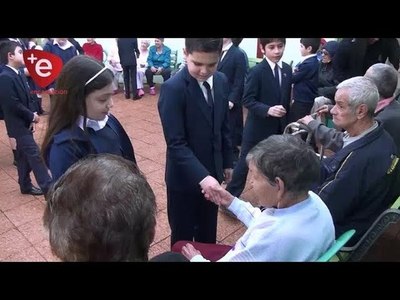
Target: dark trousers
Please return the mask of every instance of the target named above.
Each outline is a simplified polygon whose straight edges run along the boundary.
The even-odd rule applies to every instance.
[[[233,159],[235,164],[238,161],[239,157],[239,148],[238,148],[241,144],[241,135],[239,135],[240,127],[240,122],[242,122],[243,118],[240,118],[240,114],[242,114],[242,110],[240,106],[236,108],[236,105],[229,111],[229,113],[230,135],[232,144],[233,152]],[[241,125],[241,130],[243,130],[243,122]]]
[[[154,86],[153,77],[155,75],[151,70],[149,67],[145,72],[147,82],[150,87],[152,87]],[[171,68],[165,68],[167,69],[163,69],[160,75],[162,75],[164,82],[170,78],[171,74]]]
[[[34,139],[32,134],[29,135],[25,135],[21,137],[16,137],[17,151],[17,161],[18,181],[21,190],[28,191],[32,188],[32,184],[30,176],[30,172],[33,171],[34,175],[39,186],[45,194],[48,190],[52,181],[51,177],[49,175],[48,170],[40,155],[39,148]]]
[[[137,84],[136,80],[137,74],[137,68],[136,64],[131,66],[122,66],[123,70],[123,74],[125,90],[125,96],[130,97],[130,93],[132,93],[134,98],[136,96],[137,92]]]
[[[252,143],[244,141],[242,144],[241,149],[239,160],[233,171],[232,181],[227,185],[227,189],[234,197],[239,197],[244,190],[247,178],[248,170],[248,166],[246,162],[246,157],[248,153],[257,143]]]
[[[218,210],[218,206],[208,200],[206,200],[200,190],[196,191],[180,191],[172,190],[167,188],[167,204],[168,218],[171,230],[171,245],[180,240],[187,240],[208,243],[216,243],[217,222]]]
[[[294,101],[290,109],[289,116],[289,122],[295,122],[301,118],[302,118],[305,116],[310,114],[312,106],[313,106],[314,102],[306,103]]]

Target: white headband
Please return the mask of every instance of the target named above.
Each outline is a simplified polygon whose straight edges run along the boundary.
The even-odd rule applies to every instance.
[[[92,77],[85,83],[85,87],[86,86],[96,78],[104,71],[109,68],[105,67],[103,68]]]

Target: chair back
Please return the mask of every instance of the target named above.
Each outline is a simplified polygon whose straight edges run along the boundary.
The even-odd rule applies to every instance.
[[[360,261],[367,253],[372,246],[377,240],[381,236],[385,233],[386,230],[390,225],[395,224],[400,221],[400,210],[391,208],[385,210],[374,222],[367,231],[355,245],[351,247],[343,247],[338,255],[341,260],[348,261]],[[348,254],[346,257],[346,252]]]
[[[350,239],[355,233],[356,231],[355,232],[354,228],[343,233],[334,243],[318,260],[317,258],[317,262],[329,262],[338,252]]]
[[[178,50],[171,50],[170,61],[170,66],[171,70],[175,70],[177,67]]]

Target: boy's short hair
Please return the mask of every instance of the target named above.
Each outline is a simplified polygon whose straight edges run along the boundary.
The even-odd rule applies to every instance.
[[[15,51],[17,47],[21,47],[19,43],[15,41],[8,40],[7,42],[7,40],[5,41],[0,42],[0,64],[4,64],[4,65],[8,64],[8,53],[15,53]]]
[[[223,38],[186,38],[185,41],[185,46],[187,53],[192,54],[190,53],[197,52],[204,52],[209,53],[214,52],[221,53],[223,44]]]
[[[285,46],[286,42],[286,38],[259,38],[259,42],[262,46],[263,48],[268,44],[272,43],[273,42],[280,42],[284,44]]]

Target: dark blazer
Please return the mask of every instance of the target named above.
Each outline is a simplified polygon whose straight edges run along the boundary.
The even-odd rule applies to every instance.
[[[216,72],[213,78],[214,102],[214,123],[212,119],[209,108],[197,80],[191,76],[186,67],[161,85],[158,107],[167,146],[166,175],[166,182],[169,189],[174,190],[198,191],[200,181],[208,175],[214,176],[221,183],[223,179],[223,169],[232,167],[232,148],[229,136],[227,85],[227,80],[224,74]]]
[[[140,53],[138,46],[137,38],[118,38],[117,41],[118,51],[120,59],[120,62],[122,66],[136,66],[137,62],[136,57],[141,54]]]
[[[21,80],[15,71],[5,65],[0,75],[0,105],[4,114],[4,118],[8,134],[11,137],[20,137],[26,135],[31,134],[29,127],[33,120],[34,116],[32,110],[33,105],[29,90],[26,84],[26,77],[23,75]]]
[[[219,62],[217,70],[225,74],[228,80],[229,84],[229,89],[228,100],[232,102],[236,105],[240,105],[243,93],[245,76],[246,76],[246,61],[244,53],[234,46],[231,46],[224,56],[223,60]]]
[[[392,163],[393,158],[393,154],[396,154],[396,147],[390,135],[384,129],[380,123],[377,128],[361,138],[336,152],[333,156],[323,159],[321,163],[321,184],[317,190],[318,194],[330,210],[335,226],[335,233],[337,238],[346,231],[350,229],[356,229],[356,233],[349,242],[350,246],[355,244],[371,225],[376,218],[387,208],[391,205],[386,197],[391,186],[391,175],[387,175]]]
[[[71,128],[66,128],[55,134],[46,154],[45,155],[47,165],[51,171],[54,182],[74,163],[90,154],[103,153],[95,148],[97,147],[91,143],[88,134],[83,131],[79,126],[75,125]],[[123,157],[136,163],[133,147],[128,136],[120,123],[114,116],[110,114],[106,126],[110,127],[119,139],[121,152]]]
[[[273,134],[282,133],[287,123],[287,117],[289,113],[290,105],[290,98],[292,78],[292,68],[287,64],[283,62],[281,73],[282,77],[280,91],[278,90],[272,70],[267,61],[264,59],[251,69],[245,84],[243,99],[243,104],[248,110],[248,114],[243,133],[243,142],[256,143],[264,139]],[[287,112],[286,116],[279,118],[267,116],[267,112],[270,107],[276,105],[281,105],[285,108]]]
[[[400,155],[400,103],[394,99],[390,104],[376,114],[375,115],[375,119],[380,120],[382,123],[384,129],[390,134],[394,141],[397,147],[398,153]]]
[[[317,91],[318,83],[318,79],[319,63],[316,55],[306,59],[296,67],[294,72],[292,76],[292,82],[294,83],[293,90],[293,98],[296,102],[307,103],[313,103],[315,98],[318,96],[318,89]]]

